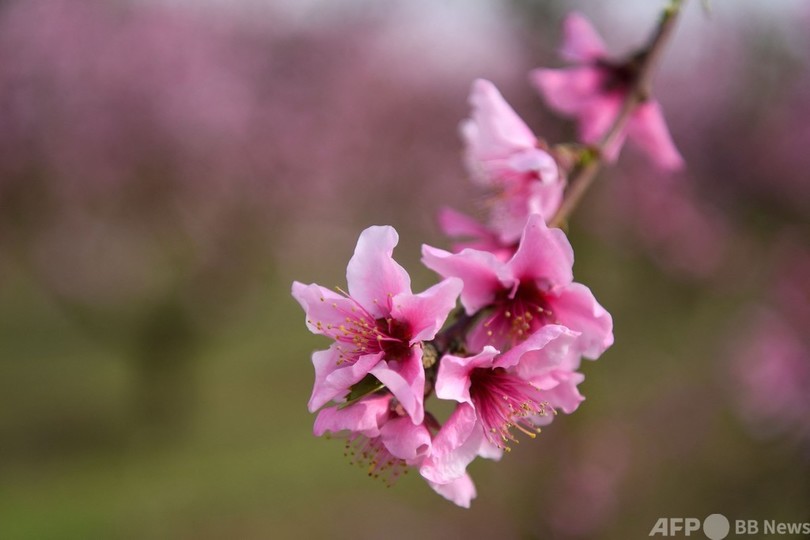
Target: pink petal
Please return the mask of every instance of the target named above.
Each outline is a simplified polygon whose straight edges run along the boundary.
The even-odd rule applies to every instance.
[[[320,436],[327,432],[336,433],[346,430],[353,432],[358,432],[368,437],[375,437],[380,434],[379,425],[388,414],[391,395],[375,396],[368,397],[345,408],[341,408],[337,406],[326,408],[320,411],[316,419],[313,431],[315,436]]]
[[[414,353],[401,361],[382,361],[370,371],[379,381],[383,383],[399,402],[415,424],[421,424],[424,419],[424,412],[423,401],[425,381],[425,375],[421,357],[421,349],[417,348]]]
[[[437,434],[433,441],[430,453],[420,468],[420,472],[428,481],[442,484],[446,484],[465,475],[466,467],[477,455],[484,437],[481,425],[477,422],[477,418],[474,408],[467,404],[459,404]]]
[[[450,482],[443,484],[428,481],[428,485],[437,493],[448,500],[463,508],[469,508],[472,500],[477,496],[476,489],[470,475],[466,474]]]
[[[578,334],[561,325],[545,325],[533,333],[529,337],[500,356],[494,363],[495,367],[506,368],[519,366],[527,373],[532,373],[537,371],[555,369],[569,354],[569,350],[576,339]],[[520,377],[527,378],[523,374],[519,372]]]
[[[354,254],[347,267],[347,281],[350,295],[376,318],[384,317],[390,314],[390,299],[397,294],[411,292],[409,274],[392,258],[393,250],[398,242],[398,235],[395,229],[389,226],[373,226],[364,230],[359,237]]]
[[[586,18],[578,12],[571,12],[565,19],[563,23],[563,42],[560,51],[561,56],[569,61],[586,63],[606,56],[606,48],[600,36]]]
[[[306,323],[309,330],[316,334],[329,335],[328,329],[343,324],[346,316],[356,306],[352,300],[318,285],[314,284],[306,285],[296,281],[292,286],[292,295],[299,303],[306,313]]]
[[[549,184],[538,182],[522,183],[514,188],[505,190],[492,206],[490,219],[493,230],[498,232],[499,241],[504,244],[513,244],[518,242],[523,232],[529,216],[533,214],[539,214],[545,217],[550,217],[556,212],[562,200],[565,184],[562,180]]]
[[[492,302],[496,293],[504,287],[498,276],[504,271],[504,265],[493,253],[469,249],[465,249],[456,255],[443,250],[423,245],[422,250],[422,260],[423,264],[443,277],[459,277],[464,284],[461,294],[461,301],[466,311],[470,315]]]
[[[584,142],[591,144],[598,143],[611,127],[617,117],[622,106],[624,95],[618,91],[610,94],[597,94],[581,112],[579,116],[578,124],[580,139]],[[616,138],[616,142],[605,151],[606,158],[611,161],[615,160],[625,136],[625,132]]]
[[[672,170],[682,168],[683,160],[672,140],[660,106],[657,101],[650,100],[639,106],[634,112],[628,124],[628,136],[645,151],[646,151],[653,161],[663,168]]]
[[[507,266],[513,277],[520,281],[529,280],[544,280],[548,285],[555,286],[566,285],[572,281],[573,277],[572,269],[574,258],[573,250],[564,233],[559,229],[549,229],[541,216],[536,214],[530,216],[526,225],[517,251]],[[465,296],[462,292],[462,301]]]
[[[477,238],[484,237],[491,235],[491,231],[485,226],[473,218],[448,207],[444,207],[439,212],[438,218],[439,226],[443,233],[452,237],[466,237]]]
[[[342,354],[339,350],[339,344],[334,344],[327,350],[313,353],[312,360],[315,370],[315,381],[311,397],[308,404],[309,411],[313,412],[333,399],[344,397],[349,391],[350,387],[358,382],[368,374],[383,359],[383,353],[372,354],[361,356],[353,363],[341,361]]]
[[[403,294],[394,297],[391,314],[396,320],[410,324],[412,335],[411,344],[432,339],[443,325],[450,311],[455,308],[457,299],[463,287],[462,281],[457,278],[448,278],[417,295]]]
[[[598,70],[591,66],[578,66],[564,69],[550,69],[542,68],[533,70],[529,75],[532,83],[543,96],[550,108],[566,115],[577,116],[589,106],[591,102],[600,92],[603,77]]]
[[[588,287],[578,283],[574,283],[560,290],[556,296],[549,299],[551,309],[559,323],[581,334],[578,339],[577,346],[583,355],[591,359],[597,359],[614,342],[612,317],[596,300]]]
[[[486,437],[482,437],[481,445],[478,451],[478,456],[487,459],[498,461],[502,458],[504,452],[503,448],[497,446],[490,442]]]
[[[411,461],[428,452],[431,444],[430,433],[424,424],[415,424],[407,417],[399,417],[390,420],[384,424],[380,430],[380,437],[387,450],[394,456],[407,461]]]
[[[458,357],[451,355],[444,355],[440,362],[435,386],[436,396],[441,399],[454,400],[459,402],[473,404],[469,393],[470,385],[470,373],[477,367],[491,368],[498,351],[494,348],[488,345],[483,351],[474,356],[466,357]]]
[[[477,79],[473,84],[469,100],[470,104],[473,108],[471,121],[463,125],[462,132],[470,153],[478,160],[483,160],[504,157],[517,150],[536,146],[537,139],[525,123],[509,105],[493,84],[489,80]]]
[[[519,173],[530,173],[538,178],[540,184],[550,185],[558,183],[559,177],[559,169],[557,164],[553,157],[547,152],[538,148],[529,148],[512,153],[506,160],[506,164],[509,170]]]
[[[574,412],[585,398],[579,392],[577,386],[585,379],[583,374],[576,372],[567,372],[561,370],[554,374],[559,379],[559,384],[550,390],[542,392],[543,399],[549,402],[552,408],[561,410],[567,414]]]

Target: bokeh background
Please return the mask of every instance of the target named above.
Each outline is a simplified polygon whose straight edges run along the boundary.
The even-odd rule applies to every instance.
[[[313,378],[309,355],[327,342],[306,332],[303,313],[289,295],[291,280],[344,286],[346,265],[360,230],[372,224],[393,224],[401,233],[396,257],[410,270],[417,291],[435,282],[417,260],[422,242],[447,248],[434,219],[442,205],[478,214],[483,197],[465,176],[457,127],[468,111],[467,92],[474,77],[492,79],[537,133],[554,143],[573,139],[573,125],[549,112],[526,82],[530,68],[562,65],[555,52],[565,11],[577,8],[593,20],[617,55],[643,43],[654,24],[661,2],[576,2],[244,0],[5,0],[0,3],[0,539],[208,538],[645,538],[659,517],[702,517],[719,512],[732,519],[810,520],[810,38],[810,7],[803,1],[714,0],[709,14],[692,1],[657,75],[656,90],[688,169],[664,175],[628,146],[617,166],[604,172],[571,223],[576,279],[589,285],[614,316],[616,343],[599,361],[585,365],[584,402],[575,415],[559,418],[536,440],[519,445],[500,463],[477,461],[470,469],[480,492],[470,511],[457,508],[437,496],[414,474],[388,489],[345,462],[340,441],[315,439],[306,406]]]

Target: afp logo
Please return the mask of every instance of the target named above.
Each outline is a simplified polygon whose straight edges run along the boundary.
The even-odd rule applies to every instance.
[[[730,524],[727,518],[721,514],[712,514],[705,519],[702,523],[698,518],[659,518],[651,530],[648,536],[661,536],[666,537],[682,535],[689,536],[693,533],[702,529],[705,536],[712,540],[722,540],[728,535],[730,528]]]

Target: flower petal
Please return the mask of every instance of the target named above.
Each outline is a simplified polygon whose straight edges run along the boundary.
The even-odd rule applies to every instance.
[[[423,245],[422,250],[422,260],[423,264],[443,277],[459,277],[463,282],[463,289],[461,293],[461,302],[469,316],[492,302],[497,292],[505,287],[498,276],[504,272],[504,264],[493,253],[470,249],[465,249],[455,255],[443,250]]]
[[[498,357],[494,363],[494,367],[509,368],[516,366],[521,366],[527,370],[554,369],[567,357],[569,348],[575,341],[578,334],[561,325],[549,324],[532,333],[529,337]]]
[[[368,437],[377,437],[380,433],[379,426],[389,412],[390,395],[368,397],[344,408],[336,406],[323,409],[318,413],[313,430],[315,436],[320,436],[327,432],[336,433],[346,430],[362,434]]]
[[[628,124],[628,136],[646,152],[656,164],[665,169],[674,170],[683,167],[683,159],[675,146],[668,129],[660,106],[657,101],[651,100],[639,106],[633,113]]]
[[[558,112],[566,115],[577,116],[589,106],[595,95],[599,93],[603,78],[599,71],[590,65],[559,69],[540,68],[533,70],[529,75],[531,82],[542,95],[549,106]]]
[[[441,484],[445,484],[461,477],[465,474],[466,467],[477,455],[484,437],[481,425],[478,421],[474,408],[468,404],[459,404],[434,438],[430,453],[420,468],[420,473],[429,481]]]
[[[584,356],[590,359],[596,359],[609,347],[614,343],[612,316],[597,302],[589,288],[579,283],[573,283],[566,287],[560,289],[555,296],[548,296],[551,309],[558,322],[570,329],[580,333],[577,343],[577,347]]]
[[[530,216],[526,225],[517,251],[513,257],[506,265],[514,278],[521,281],[534,279],[546,281],[546,285],[557,286],[570,284],[574,276],[572,270],[574,258],[573,250],[565,234],[559,229],[549,229],[541,216],[537,214]],[[465,296],[462,292],[462,301]]]
[[[315,352],[312,356],[312,361],[315,368],[315,381],[311,397],[308,404],[309,411],[314,412],[333,399],[345,396],[349,391],[350,387],[365,377],[373,367],[380,363],[384,353],[369,354],[361,356],[353,363],[344,360],[339,344],[333,344],[328,350]]]
[[[400,361],[382,361],[369,372],[382,382],[400,403],[415,424],[421,424],[424,419],[424,409],[423,404],[425,380],[425,375],[421,359],[421,348],[415,348],[413,354]]]
[[[608,94],[595,94],[586,107],[581,110],[578,121],[579,138],[584,142],[591,144],[599,142],[614,122],[622,106],[624,94],[620,92],[615,92]],[[605,157],[609,160],[614,162],[617,157],[626,135],[625,129],[616,138],[614,143],[605,152]]]
[[[504,157],[517,150],[534,147],[537,139],[530,129],[505,100],[492,82],[478,78],[473,84],[469,100],[472,110],[472,119],[461,129],[469,151],[474,160],[486,160]]]
[[[295,281],[292,286],[292,295],[299,303],[306,313],[306,323],[309,330],[314,333],[332,337],[333,331],[329,332],[332,327],[336,328],[344,322],[347,313],[350,313],[355,304],[352,300],[321,286],[314,284],[308,285]]]
[[[470,476],[466,474],[454,480],[444,484],[439,484],[434,482],[428,481],[428,485],[437,493],[448,500],[463,508],[469,508],[471,502],[477,495],[475,486]]]
[[[457,298],[463,287],[463,283],[460,279],[451,277],[431,287],[418,295],[404,294],[395,296],[393,302],[392,317],[401,322],[407,322],[410,326],[412,334],[411,345],[421,341],[433,339],[446,320],[449,313],[456,305]]]
[[[389,452],[396,457],[407,461],[411,461],[428,452],[431,444],[430,433],[423,423],[415,424],[407,417],[399,417],[390,420],[384,424],[380,430],[380,436],[383,443]]]
[[[569,13],[563,23],[563,41],[560,51],[561,56],[570,61],[586,63],[606,56],[606,48],[600,36],[589,21],[581,14],[577,12]]]
[[[554,375],[558,379],[558,383],[554,388],[541,392],[542,396],[553,408],[561,410],[567,414],[574,412],[585,398],[579,392],[577,387],[585,378],[581,373],[558,370]],[[546,420],[554,416],[552,415],[547,415]]]
[[[354,254],[347,267],[347,281],[350,295],[355,299],[370,313],[376,318],[385,317],[390,313],[390,298],[401,293],[410,293],[410,278],[406,270],[395,261],[392,256],[394,247],[398,244],[398,235],[395,229],[389,226],[373,226],[364,230],[359,237]]]
[[[444,207],[439,210],[438,219],[439,226],[443,233],[449,236],[454,237],[485,238],[492,235],[492,232],[484,225],[473,218],[448,207]]]
[[[441,399],[454,400],[459,402],[473,404],[469,393],[470,387],[470,375],[473,369],[480,367],[490,368],[499,351],[488,345],[483,351],[474,356],[464,357],[459,357],[451,355],[445,355],[441,359],[435,385],[436,396]]]

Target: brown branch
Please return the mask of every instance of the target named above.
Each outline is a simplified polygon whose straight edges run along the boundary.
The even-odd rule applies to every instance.
[[[562,204],[549,222],[549,227],[561,227],[567,220],[595,179],[603,163],[603,155],[606,148],[615,143],[615,139],[622,133],[636,107],[650,97],[652,76],[675,26],[685,0],[671,0],[670,4],[664,11],[657,28],[649,43],[638,55],[639,63],[634,81],[615,120],[598,144],[592,147],[587,160],[578,169],[575,175],[571,178]]]

